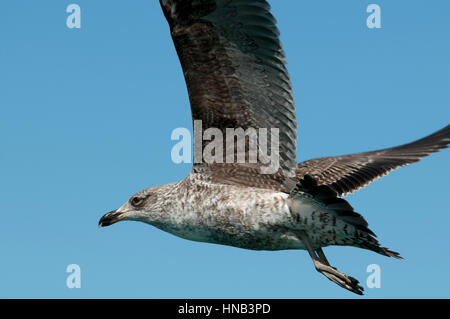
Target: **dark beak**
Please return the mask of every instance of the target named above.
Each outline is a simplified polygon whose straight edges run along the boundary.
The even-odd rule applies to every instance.
[[[119,221],[123,218],[123,214],[119,212],[115,211],[112,211],[102,216],[98,223],[99,227],[104,227],[109,226]]]

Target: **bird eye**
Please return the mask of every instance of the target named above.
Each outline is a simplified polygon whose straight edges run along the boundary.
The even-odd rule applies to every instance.
[[[133,197],[130,201],[131,204],[136,207],[141,206],[144,200],[144,199],[140,197]]]

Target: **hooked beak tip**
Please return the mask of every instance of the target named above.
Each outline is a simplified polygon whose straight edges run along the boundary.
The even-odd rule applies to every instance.
[[[104,227],[109,226],[121,220],[123,217],[122,213],[115,210],[106,214],[101,217],[98,223],[98,227],[100,228]]]

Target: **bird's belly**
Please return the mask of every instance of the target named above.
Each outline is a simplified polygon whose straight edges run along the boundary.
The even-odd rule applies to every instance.
[[[189,240],[217,244],[232,246],[246,249],[259,250],[274,250],[297,249],[305,249],[305,247],[300,239],[294,233],[282,228],[277,229],[279,230],[269,229],[247,230],[236,225],[233,227],[228,227],[206,226],[185,228],[181,230],[166,230],[179,237]]]
[[[195,209],[187,209],[179,216],[183,216],[171,225],[164,225],[164,230],[182,238],[194,241],[233,246],[246,249],[265,250],[304,249],[304,245],[295,233],[295,228],[292,223],[293,221],[288,206],[282,202],[277,206],[260,205],[260,202],[255,201],[247,206],[243,206],[230,201],[226,206],[213,208],[203,207],[199,210]]]

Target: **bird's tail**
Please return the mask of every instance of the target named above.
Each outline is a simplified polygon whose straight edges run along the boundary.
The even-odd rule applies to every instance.
[[[308,199],[319,203],[321,206],[326,208],[326,212],[331,216],[331,220],[328,220],[323,212],[318,214],[317,218],[314,218],[314,210],[311,215],[312,222],[314,222],[319,229],[326,229],[326,227],[332,225],[332,230],[330,234],[324,232],[321,237],[322,242],[320,246],[333,245],[339,245],[354,246],[370,250],[389,257],[393,257],[399,259],[403,259],[398,252],[392,251],[385,247],[381,247],[376,238],[376,234],[368,228],[368,224],[362,215],[354,211],[353,207],[345,200],[338,197],[337,193],[330,187],[326,185],[318,185],[317,181],[309,175],[305,175],[298,183],[290,195],[294,200],[298,199],[303,200]]]

